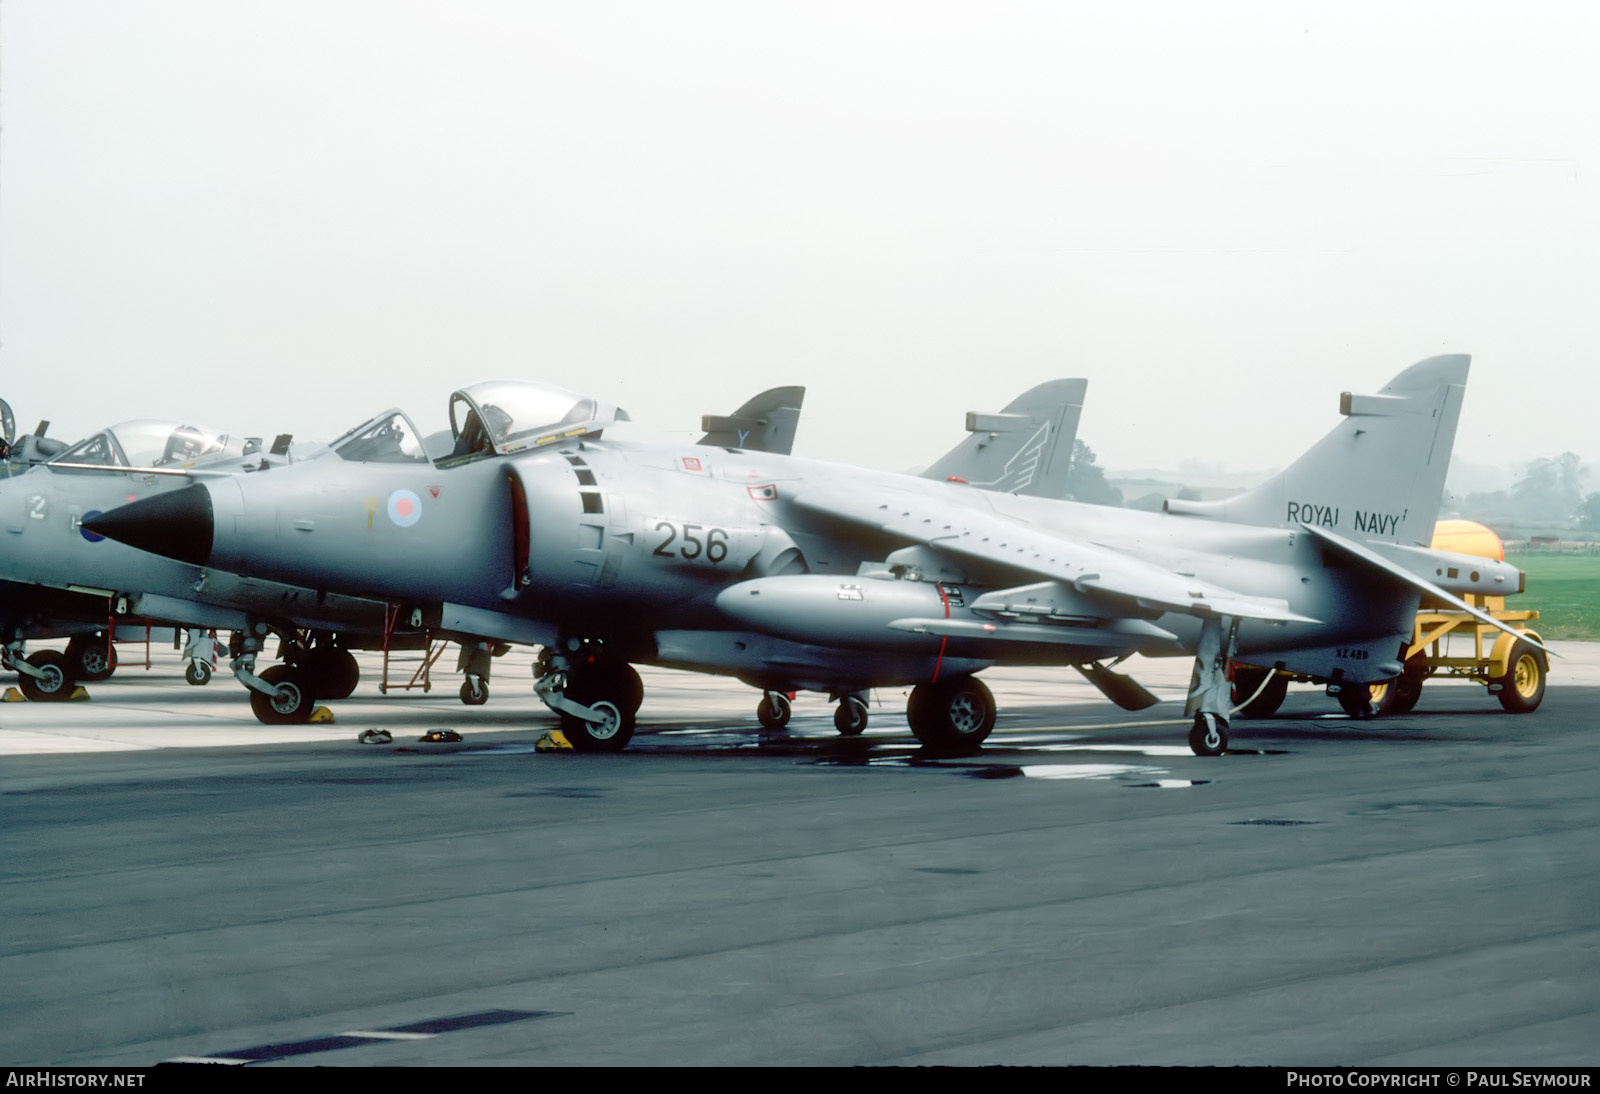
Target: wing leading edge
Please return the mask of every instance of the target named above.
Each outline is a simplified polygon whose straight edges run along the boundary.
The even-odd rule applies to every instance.
[[[1084,595],[1112,598],[1154,614],[1170,611],[1200,616],[1229,617],[1284,623],[1315,623],[1320,621],[1294,612],[1285,600],[1245,595],[1204,579],[1181,574],[1103,547],[1071,540],[971,506],[950,504],[906,491],[878,504],[844,492],[811,489],[794,498],[791,504],[813,515],[860,526],[925,547],[948,558],[984,570],[1010,571],[1060,583]]]

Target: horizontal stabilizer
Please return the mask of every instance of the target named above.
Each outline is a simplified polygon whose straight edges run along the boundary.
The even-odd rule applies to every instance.
[[[1495,619],[1483,610],[1475,607],[1441,587],[1370,549],[1319,526],[1303,523],[1302,527],[1323,542],[1352,557],[1424,593],[1467,613],[1482,622],[1514,636],[1548,653],[1554,652],[1530,635]]]
[[[1134,711],[1143,710],[1161,701],[1131,677],[1114,671],[1097,663],[1073,665],[1091,683],[1114,703],[1125,710]]]

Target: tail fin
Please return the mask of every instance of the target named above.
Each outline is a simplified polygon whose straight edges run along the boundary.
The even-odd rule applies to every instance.
[[[1298,527],[1304,523],[1370,539],[1426,546],[1431,542],[1456,431],[1470,362],[1468,355],[1446,355],[1427,359],[1401,372],[1374,396],[1342,394],[1340,410],[1345,419],[1281,474],[1240,496],[1213,502],[1167,501],[1167,511],[1255,525]]]
[[[767,390],[750,399],[731,416],[704,415],[701,428],[707,432],[698,444],[788,455],[792,452],[805,391],[804,386],[786,386]]]
[[[1065,495],[1073,445],[1086,391],[1087,380],[1077,378],[1052,380],[1028,390],[997,414],[968,413],[965,424],[970,435],[923,473],[923,477],[938,480],[956,479],[984,489],[1060,499]]]

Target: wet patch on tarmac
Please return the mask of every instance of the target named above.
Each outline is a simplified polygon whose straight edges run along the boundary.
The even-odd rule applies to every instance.
[[[1241,826],[1299,826],[1321,824],[1321,821],[1298,819],[1262,818],[1252,818],[1240,821],[1228,822],[1230,825]]]

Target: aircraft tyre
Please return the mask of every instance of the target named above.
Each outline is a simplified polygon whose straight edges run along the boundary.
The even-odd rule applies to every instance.
[[[866,703],[857,696],[851,695],[841,699],[834,713],[834,723],[837,731],[844,736],[858,736],[863,733],[869,723],[869,713]]]
[[[191,686],[204,686],[209,683],[213,673],[211,665],[202,661],[191,661],[185,671],[185,679]]]
[[[102,635],[75,638],[69,641],[65,654],[67,662],[73,672],[76,681],[99,682],[111,678],[117,666],[117,655],[114,647],[107,637]]]
[[[72,693],[74,682],[70,669],[70,662],[62,653],[51,650],[41,650],[29,656],[26,662],[43,672],[43,678],[38,678],[21,672],[17,674],[18,686],[28,700],[36,702],[65,701]]]
[[[311,691],[312,679],[309,674],[281,664],[270,666],[260,674],[260,678],[278,689],[272,697],[251,688],[249,693],[252,711],[261,723],[271,725],[305,724],[309,721],[315,708],[315,699]]]
[[[1547,680],[1547,664],[1540,650],[1520,639],[1513,647],[1509,658],[1507,675],[1492,679],[1491,683],[1502,685],[1496,695],[1503,708],[1509,713],[1530,713],[1538,708],[1544,696]]]
[[[1287,695],[1288,677],[1273,670],[1239,666],[1235,671],[1232,687],[1232,704],[1243,704],[1236,713],[1253,718],[1269,718],[1278,711]],[[1271,678],[1263,690],[1261,681],[1270,674]]]
[[[466,705],[482,705],[486,703],[489,695],[489,689],[487,683],[477,676],[469,676],[462,685],[459,693],[461,702]]]
[[[1427,674],[1426,661],[1415,666],[1409,661],[1405,670],[1399,678],[1384,683],[1372,685],[1370,690],[1379,715],[1400,715],[1412,711],[1420,698],[1420,693]]]
[[[1193,726],[1189,734],[1189,744],[1193,753],[1200,756],[1218,756],[1224,753],[1228,744],[1225,720],[1213,714],[1196,714]]]
[[[978,746],[988,737],[995,723],[997,710],[992,694],[984,683],[972,676],[958,676],[935,684],[919,685],[914,689],[907,705],[907,719],[913,733],[922,744],[933,747]]]
[[[782,693],[769,691],[764,694],[757,707],[757,718],[762,727],[769,730],[783,729],[789,722],[792,716],[792,704],[787,695]]]
[[[1379,706],[1374,697],[1374,687],[1368,685],[1344,684],[1338,694],[1337,700],[1341,708],[1350,718],[1358,720],[1370,719],[1381,713]]]
[[[564,712],[561,716],[561,730],[577,751],[602,752],[620,752],[627,746],[634,732],[636,713],[642,702],[643,688],[637,672],[624,662],[595,662],[571,673],[564,693],[567,698],[596,710],[604,716],[600,723],[590,723]]]
[[[319,646],[306,656],[301,667],[309,675],[319,698],[334,700],[347,698],[352,694],[360,679],[359,665],[353,655],[343,648]]]

